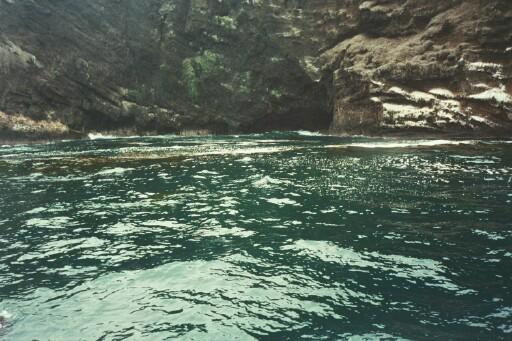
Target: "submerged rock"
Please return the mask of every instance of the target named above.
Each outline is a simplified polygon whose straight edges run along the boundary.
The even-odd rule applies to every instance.
[[[13,316],[6,311],[4,310],[0,312],[0,331],[5,328],[6,328],[8,324],[8,320]]]

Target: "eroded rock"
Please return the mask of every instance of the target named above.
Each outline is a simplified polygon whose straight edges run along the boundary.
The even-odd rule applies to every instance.
[[[330,129],[336,133],[365,133],[378,134],[400,132],[507,134],[511,133],[512,59],[512,3],[503,1],[419,0],[326,0],[310,1],[259,0],[251,1],[180,0],[54,2],[50,1],[5,1],[0,1],[0,108],[11,120],[25,118],[28,126],[45,128],[36,122],[58,122],[71,131],[86,135],[90,131],[125,129],[139,132],[176,132],[195,129],[216,132],[232,132],[283,129]],[[10,123],[4,125],[4,133],[12,128]]]

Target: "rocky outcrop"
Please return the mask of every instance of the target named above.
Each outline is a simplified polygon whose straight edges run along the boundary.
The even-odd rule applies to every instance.
[[[432,133],[494,135],[509,135],[512,131],[512,27],[512,3],[503,1],[366,1],[361,3],[355,11],[354,21],[359,33],[341,42],[321,56],[326,64],[327,82],[332,85],[332,99],[334,114],[331,129],[337,132],[358,133]]]
[[[194,0],[114,0],[62,1],[0,0],[0,134],[4,136],[42,137],[81,136],[93,131],[114,130],[161,133],[197,129],[219,132],[237,132],[298,129],[329,129],[336,133],[363,133],[368,134],[409,133],[505,135],[512,131],[512,4],[506,1],[452,0],[377,0],[369,1],[347,0],[250,0],[246,1]]]
[[[326,90],[303,66],[302,59],[306,51],[302,47],[297,50],[294,42],[302,42],[301,37],[286,37],[293,6],[282,12],[272,3],[229,1],[183,0],[114,1],[108,0],[70,1],[32,1],[0,0],[0,110],[15,117],[22,115],[32,121],[56,121],[68,127],[66,134],[79,135],[101,130],[120,130],[136,132],[176,132],[192,129],[207,129],[214,132],[231,132],[282,129],[320,129],[329,125],[330,115]],[[19,135],[19,132],[7,131],[8,124],[3,124],[4,134]]]

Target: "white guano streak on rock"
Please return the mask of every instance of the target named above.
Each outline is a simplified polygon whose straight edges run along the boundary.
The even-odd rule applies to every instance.
[[[436,108],[436,115],[438,119],[436,122],[438,124],[443,125],[447,123],[451,123],[458,124],[462,126],[466,125],[466,117],[462,111],[461,102],[454,100],[442,100],[437,103]]]
[[[389,89],[389,92],[403,96],[409,100],[415,102],[427,102],[437,99],[432,95],[424,92],[418,91],[408,92],[401,88],[395,86]]]
[[[441,88],[434,88],[430,90],[429,89],[429,93],[437,96],[440,96],[448,98],[455,98],[455,96],[453,92],[447,89]]]
[[[432,115],[433,114],[431,109],[426,107],[422,108],[411,105],[407,105],[388,103],[383,103],[384,113],[383,111],[384,120],[381,124],[382,127],[393,128],[411,128],[415,127],[426,128],[430,126],[424,118]]]
[[[496,123],[486,118],[479,116],[474,115],[470,117],[470,119],[479,123],[487,125],[491,127],[496,127],[497,125]]]
[[[503,65],[495,63],[481,62],[475,62],[471,63],[467,63],[465,68],[469,71],[485,72],[486,73],[491,74],[493,78],[500,79],[504,79],[505,77],[503,73]]]
[[[492,88],[483,92],[469,96],[469,98],[481,100],[493,100],[500,104],[512,104],[512,96],[506,92],[505,87],[503,86],[499,88]]]

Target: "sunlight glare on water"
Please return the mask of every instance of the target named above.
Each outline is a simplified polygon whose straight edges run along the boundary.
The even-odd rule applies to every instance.
[[[305,132],[291,132],[239,136],[107,138],[36,145],[3,146],[0,151],[0,339],[13,340],[160,340],[169,338],[214,340],[289,339],[511,339],[512,331],[512,144],[507,141],[468,141],[343,138]]]

